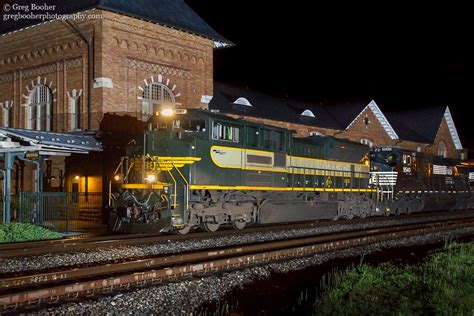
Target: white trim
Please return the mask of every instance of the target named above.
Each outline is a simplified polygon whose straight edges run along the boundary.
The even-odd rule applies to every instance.
[[[347,131],[358,119],[365,111],[368,107],[371,110],[388,135],[392,140],[399,139],[398,135],[397,134],[387,119],[378,106],[374,100],[372,100],[359,114],[346,128]]]
[[[214,96],[208,95],[202,95],[201,98],[201,103],[208,104],[210,103],[213,97]]]
[[[315,118],[315,117],[314,113],[310,110],[307,109],[305,110],[299,115],[304,116],[311,117]]]
[[[243,97],[240,97],[233,102],[235,104],[246,106],[250,106],[251,108],[252,104],[248,101],[249,100]]]
[[[451,113],[450,114],[449,106],[446,106],[446,111],[445,109],[444,117],[446,121],[453,141],[456,149],[458,150],[462,150],[463,148],[456,128]]]
[[[80,118],[80,104],[79,102],[82,95],[82,89],[76,90],[78,89],[73,89],[70,93],[68,90],[67,95],[69,99],[70,113],[70,119],[69,117],[70,125],[70,130],[80,130],[80,123],[77,118]]]
[[[3,127],[12,127],[12,121],[10,121],[11,117],[11,113],[13,106],[13,101],[9,100],[2,103],[0,103],[1,109],[2,107],[3,121]]]
[[[229,46],[231,45],[221,41],[214,41],[214,47],[215,49],[220,48],[224,48]]]
[[[105,77],[97,77],[99,78],[95,78],[94,81],[93,87],[96,88],[113,88],[113,83],[111,78]]]

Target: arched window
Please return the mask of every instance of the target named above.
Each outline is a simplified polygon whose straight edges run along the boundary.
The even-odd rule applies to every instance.
[[[175,105],[175,97],[171,89],[170,89],[165,85],[161,83],[153,82],[144,87],[143,92],[143,115],[151,116],[154,112],[159,110],[162,105]]]
[[[444,141],[440,141],[438,145],[438,156],[441,156],[445,158],[447,157],[447,147],[445,142]]]
[[[368,146],[371,147],[373,146],[373,142],[367,139],[362,139],[361,138],[360,143]]]
[[[30,95],[30,102],[28,110],[28,128],[31,129],[38,130],[51,131],[52,127],[52,108],[53,98],[51,90],[45,85],[41,84],[35,86]]]

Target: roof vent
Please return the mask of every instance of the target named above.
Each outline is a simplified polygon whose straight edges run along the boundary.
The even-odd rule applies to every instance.
[[[315,118],[315,117],[314,113],[310,110],[306,109],[308,110],[304,110],[301,114],[303,116],[311,117]]]
[[[252,104],[245,98],[241,97],[237,99],[234,102],[234,104],[237,104],[245,106],[250,106],[251,108]]]

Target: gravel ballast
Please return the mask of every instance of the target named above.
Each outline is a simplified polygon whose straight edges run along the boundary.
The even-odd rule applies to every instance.
[[[474,234],[474,226],[446,232],[441,232],[397,240],[381,242],[377,244],[358,247],[300,258],[284,262],[276,263],[215,275],[162,285],[150,286],[125,293],[80,303],[68,303],[59,307],[44,309],[35,313],[40,314],[86,314],[90,315],[103,314],[135,314],[182,315],[190,315],[205,302],[220,300],[224,295],[236,287],[243,288],[256,280],[270,277],[272,273],[283,273],[293,270],[299,270],[326,262],[333,259],[352,257],[358,257],[394,247],[408,247],[419,245],[438,243],[448,239]]]
[[[215,248],[269,241],[282,240],[299,237],[312,236],[362,229],[377,228],[394,226],[402,224],[413,224],[425,222],[426,218],[414,217],[416,218],[404,217],[398,219],[389,221],[380,221],[359,223],[330,225],[321,227],[306,228],[300,229],[289,229],[274,231],[257,232],[241,235],[233,235],[194,240],[174,241],[161,242],[156,244],[152,244],[114,247],[103,247],[81,252],[47,254],[45,255],[0,259],[0,274],[52,269],[60,267],[69,267],[102,263],[133,258],[140,258],[158,255],[167,254],[200,249],[211,249]],[[463,213],[454,213],[448,217],[454,219],[464,216]],[[433,220],[439,220],[449,218],[446,216],[435,216],[429,218]]]

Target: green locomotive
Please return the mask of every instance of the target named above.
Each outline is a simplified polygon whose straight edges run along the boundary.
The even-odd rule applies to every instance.
[[[202,227],[208,231],[215,231],[222,225],[232,225],[237,229],[242,229],[247,225],[309,220],[362,217],[379,213],[374,197],[375,191],[369,183],[369,148],[364,145],[331,137],[315,136],[304,138],[293,138],[292,132],[288,130],[237,119],[203,110],[169,110],[163,111],[151,119],[148,131],[130,145],[114,175],[118,191],[111,195],[114,212],[112,217],[114,230],[127,232],[166,231],[172,230],[184,234],[196,227]]]

